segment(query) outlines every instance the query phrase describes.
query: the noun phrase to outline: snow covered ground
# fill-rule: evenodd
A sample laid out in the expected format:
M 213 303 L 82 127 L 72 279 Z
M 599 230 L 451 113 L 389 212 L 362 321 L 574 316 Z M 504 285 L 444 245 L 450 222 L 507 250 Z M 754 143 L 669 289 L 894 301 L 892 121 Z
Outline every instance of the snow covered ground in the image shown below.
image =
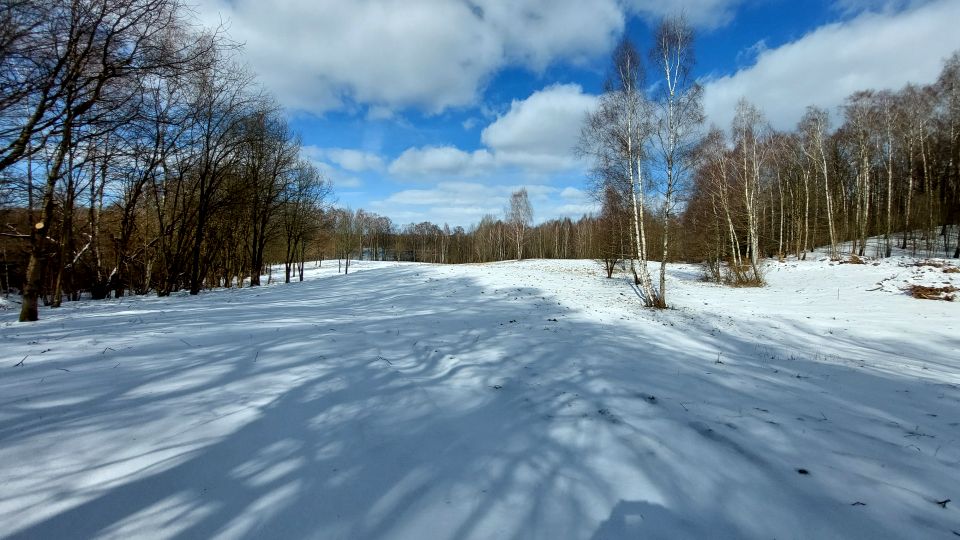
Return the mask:
M 661 312 L 644 310 L 624 277 L 607 281 L 590 261 L 533 261 L 454 266 L 357 262 L 349 276 L 336 275 L 335 264 L 311 270 L 303 283 L 182 296 L 71 303 L 58 310 L 43 310 L 39 324 L 15 324 L 16 309 L 0 310 L 0 536 L 11 538 L 598 538 L 955 538 L 960 522 L 960 303 L 912 299 L 901 290 L 910 283 L 960 283 L 960 275 L 902 257 L 871 264 L 836 264 L 825 260 L 769 264 L 765 289 L 734 289 L 700 282 L 696 266 L 671 265 L 669 299 L 677 308 Z

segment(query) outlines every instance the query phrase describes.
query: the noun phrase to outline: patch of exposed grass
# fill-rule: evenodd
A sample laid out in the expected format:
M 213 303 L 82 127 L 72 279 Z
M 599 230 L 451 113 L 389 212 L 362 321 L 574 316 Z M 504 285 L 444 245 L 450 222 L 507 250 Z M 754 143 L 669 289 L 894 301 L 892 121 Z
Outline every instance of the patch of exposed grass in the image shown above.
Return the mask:
M 915 284 L 908 287 L 907 292 L 914 298 L 920 299 L 935 300 L 953 301 L 955 297 L 954 293 L 960 289 L 950 285 L 940 287 L 932 286 L 928 286 Z

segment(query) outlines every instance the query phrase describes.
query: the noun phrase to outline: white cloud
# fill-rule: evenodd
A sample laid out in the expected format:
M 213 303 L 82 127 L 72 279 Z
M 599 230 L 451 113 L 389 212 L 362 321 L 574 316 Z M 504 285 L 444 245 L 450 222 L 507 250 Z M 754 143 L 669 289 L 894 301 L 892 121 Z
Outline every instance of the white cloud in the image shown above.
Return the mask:
M 572 187 L 566 187 L 560 192 L 560 196 L 565 199 L 574 200 L 584 201 L 588 200 L 589 196 L 586 192 L 580 189 Z
M 474 182 L 441 182 L 430 188 L 401 190 L 382 200 L 373 202 L 370 209 L 389 216 L 399 223 L 418 222 L 428 220 L 438 224 L 447 223 L 466 227 L 478 222 L 486 213 L 501 218 L 511 193 L 523 187 L 527 189 L 537 222 L 566 216 L 577 217 L 585 213 L 596 212 L 596 206 L 583 191 L 570 187 L 562 189 L 548 185 L 534 184 L 491 185 Z
M 736 7 L 746 0 L 674 0 L 670 1 L 658 0 L 626 0 L 626 4 L 632 11 L 648 18 L 658 18 L 683 14 L 690 23 L 698 27 L 715 28 L 725 25 L 732 19 Z
M 627 16 L 638 15 L 653 18 L 683 10 L 694 24 L 711 27 L 727 22 L 734 7 L 745 0 L 593 0 L 589 2 L 578 0 L 289 0 L 274 2 L 259 0 L 197 0 L 200 18 L 215 25 L 225 20 L 230 36 L 246 45 L 244 54 L 267 87 L 290 109 L 319 113 L 356 105 L 367 106 L 370 119 L 387 119 L 396 110 L 411 106 L 433 114 L 451 107 L 474 106 L 484 86 L 496 72 L 506 67 L 521 67 L 537 72 L 556 62 L 579 64 L 605 57 L 624 27 Z
M 960 33 L 956 30 L 960 15 L 960 2 L 953 0 L 939 0 L 898 12 L 863 13 L 848 21 L 823 26 L 795 41 L 777 48 L 761 51 L 755 64 L 732 75 L 710 80 L 705 87 L 705 107 L 709 120 L 724 128 L 730 125 L 738 99 L 745 97 L 762 108 L 774 126 L 781 129 L 791 129 L 802 115 L 807 105 L 816 105 L 830 109 L 839 105 L 853 92 L 865 89 L 898 89 L 908 82 L 927 83 L 935 79 L 942 67 L 943 59 L 960 47 Z
M 341 176 L 337 175 L 334 179 L 331 180 L 332 184 L 335 189 L 342 188 L 357 188 L 363 186 L 363 181 L 358 178 L 350 176 Z
M 363 181 L 357 177 L 347 174 L 342 167 L 339 167 L 326 161 L 328 157 L 328 150 L 311 145 L 302 146 L 301 155 L 316 167 L 325 178 L 333 184 L 334 188 L 357 188 L 363 186 Z
M 353 172 L 372 171 L 379 171 L 384 169 L 384 163 L 382 159 L 379 155 L 369 152 L 354 149 L 334 148 L 317 148 L 315 154 L 331 161 L 337 165 L 342 169 Z
M 897 11 L 922 5 L 928 3 L 933 0 L 835 0 L 831 7 L 838 12 L 850 15 L 856 14 L 865 11 Z
M 206 21 L 228 20 L 230 36 L 246 44 L 245 53 L 261 78 L 287 107 L 318 113 L 355 103 L 370 105 L 373 117 L 387 118 L 389 109 L 416 107 L 434 114 L 447 108 L 474 104 L 479 92 L 495 71 L 508 66 L 519 66 L 538 71 L 557 61 L 580 62 L 605 54 L 624 27 L 624 12 L 617 0 L 596 0 L 587 4 L 578 0 L 529 0 L 506 2 L 495 0 L 452 1 L 448 0 L 291 0 L 267 3 L 261 0 L 201 0 L 200 13 Z
M 586 114 L 594 110 L 597 102 L 597 96 L 584 94 L 581 87 L 575 84 L 550 86 L 533 94 L 524 100 L 514 100 L 508 112 L 498 118 L 481 132 L 481 141 L 495 153 L 516 156 L 546 156 L 567 158 L 573 154 Z
M 580 85 L 552 85 L 522 100 L 514 100 L 507 112 L 500 116 L 482 131 L 481 138 L 485 148 L 469 152 L 450 146 L 432 146 L 408 149 L 389 165 L 389 173 L 404 178 L 415 178 L 435 176 L 448 176 L 471 177 L 506 169 L 517 169 L 528 174 L 542 174 L 575 168 L 579 165 L 574 156 L 574 150 L 585 115 L 595 107 L 597 100 L 596 96 L 584 94 Z
M 477 150 L 473 152 L 467 152 L 452 146 L 430 146 L 426 147 L 407 149 L 390 164 L 389 173 L 400 177 L 413 178 L 425 176 L 475 176 L 492 169 L 494 162 L 493 156 L 487 150 Z

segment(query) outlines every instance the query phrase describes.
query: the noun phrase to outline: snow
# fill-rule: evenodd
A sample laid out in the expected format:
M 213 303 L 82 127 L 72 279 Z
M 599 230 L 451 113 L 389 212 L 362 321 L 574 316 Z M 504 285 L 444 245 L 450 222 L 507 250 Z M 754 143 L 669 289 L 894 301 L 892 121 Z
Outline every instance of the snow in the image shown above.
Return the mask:
M 960 339 L 957 302 L 913 299 L 901 290 L 910 283 L 960 283 L 960 274 L 897 257 L 859 265 L 814 260 L 767 264 L 768 287 L 735 289 L 702 282 L 695 266 L 670 265 L 669 298 L 675 310 L 645 311 L 623 275 L 603 280 L 598 264 L 588 261 L 531 261 L 451 266 L 355 262 L 349 275 L 336 275 L 336 264 L 308 270 L 306 282 L 183 295 L 69 303 L 57 310 L 43 310 L 38 324 L 15 323 L 16 309 L 0 311 L 0 536 L 8 538 L 666 538 L 934 538 L 960 533 Z

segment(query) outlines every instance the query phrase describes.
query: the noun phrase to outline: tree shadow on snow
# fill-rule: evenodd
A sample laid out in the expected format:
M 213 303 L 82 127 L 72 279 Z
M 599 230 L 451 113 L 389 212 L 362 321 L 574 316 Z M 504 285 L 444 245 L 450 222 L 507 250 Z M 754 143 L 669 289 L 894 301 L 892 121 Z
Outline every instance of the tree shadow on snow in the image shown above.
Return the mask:
M 942 451 L 932 462 L 940 478 L 936 485 L 917 486 L 909 477 L 922 461 L 904 442 L 905 430 L 925 413 L 895 400 L 898 391 L 927 392 L 927 382 L 799 357 L 767 356 L 758 342 L 707 336 L 693 346 L 653 320 L 642 334 L 625 337 L 623 328 L 582 318 L 542 290 L 525 286 L 495 290 L 467 277 L 436 278 L 418 267 L 402 267 L 273 288 L 222 292 L 184 301 L 134 303 L 119 317 L 114 309 L 79 311 L 52 320 L 9 341 L 56 345 L 78 332 L 97 332 L 73 354 L 25 365 L 3 388 L 17 391 L 2 404 L 7 415 L 0 420 L 0 448 L 14 449 L 23 462 L 5 465 L 0 477 L 24 488 L 0 495 L 0 521 L 16 524 L 3 533 L 12 538 L 39 538 L 153 535 L 175 538 L 242 537 L 309 538 L 620 538 L 693 536 L 888 535 L 888 511 L 902 517 L 908 530 L 943 532 L 937 508 L 924 498 L 944 493 L 960 481 L 955 462 L 960 454 Z M 872 494 L 843 491 L 844 481 L 864 478 L 894 484 L 886 501 L 874 495 L 866 509 L 850 505 Z M 946 390 L 939 413 L 944 419 L 960 415 L 960 394 Z M 903 456 L 878 478 L 873 467 L 859 466 L 880 455 Z M 884 424 L 880 430 L 848 430 L 854 422 Z M 812 461 L 824 467 L 802 476 L 796 470 Z M 154 435 L 131 441 L 138 427 Z M 709 351 L 723 351 L 721 365 Z

